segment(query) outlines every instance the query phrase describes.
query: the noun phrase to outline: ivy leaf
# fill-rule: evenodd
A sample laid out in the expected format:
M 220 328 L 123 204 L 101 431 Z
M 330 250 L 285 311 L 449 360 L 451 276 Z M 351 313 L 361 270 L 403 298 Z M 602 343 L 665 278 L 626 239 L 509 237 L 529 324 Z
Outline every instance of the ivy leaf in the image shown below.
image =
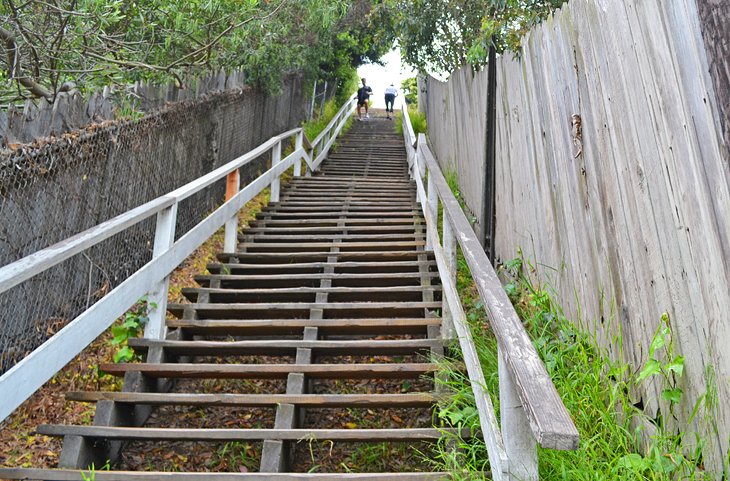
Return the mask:
M 127 362 L 131 361 L 134 357 L 134 352 L 129 346 L 125 346 L 115 353 L 114 358 L 114 362 L 117 363 L 123 362 Z
M 661 394 L 662 398 L 674 404 L 678 404 L 681 400 L 682 395 L 683 393 L 682 389 L 678 388 L 668 389 L 663 390 Z
M 126 328 L 121 325 L 115 325 L 111 327 L 111 331 L 113 338 L 111 342 L 112 345 L 118 345 L 122 343 L 127 340 L 128 336 L 128 332 Z
M 661 365 L 658 360 L 651 358 L 646 364 L 644 368 L 640 373 L 636 380 L 638 384 L 645 379 L 649 377 L 661 373 Z

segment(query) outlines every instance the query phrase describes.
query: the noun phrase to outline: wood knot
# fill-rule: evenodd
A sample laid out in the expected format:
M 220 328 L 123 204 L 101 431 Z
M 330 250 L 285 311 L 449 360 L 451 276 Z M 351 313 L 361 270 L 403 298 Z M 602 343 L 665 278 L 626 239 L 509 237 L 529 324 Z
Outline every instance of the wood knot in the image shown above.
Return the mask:
M 582 136 L 582 120 L 580 114 L 573 114 L 571 118 L 572 136 L 573 142 L 575 149 L 574 158 L 578 158 L 583 153 Z

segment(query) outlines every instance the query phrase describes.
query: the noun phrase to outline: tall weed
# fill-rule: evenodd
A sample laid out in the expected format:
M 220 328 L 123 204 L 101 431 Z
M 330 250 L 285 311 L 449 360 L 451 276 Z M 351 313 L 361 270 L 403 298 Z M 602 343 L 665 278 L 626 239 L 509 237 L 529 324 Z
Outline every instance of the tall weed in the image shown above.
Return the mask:
M 409 116 L 415 135 L 422 133 L 427 134 L 427 123 L 425 115 L 414 106 L 409 106 L 408 109 Z M 398 111 L 396 116 L 395 129 L 398 133 L 402 132 L 403 126 L 403 120 L 401 111 Z
M 668 316 L 663 315 L 649 349 L 650 359 L 639 373 L 635 373 L 624 363 L 612 361 L 593 335 L 588 334 L 567 319 L 545 286 L 530 281 L 523 273 L 535 267 L 519 257 L 502 265 L 502 274 L 509 279 L 505 289 L 530 335 L 558 391 L 580 432 L 581 443 L 577 451 L 539 450 L 540 479 L 553 480 L 641 480 L 658 481 L 715 479 L 702 468 L 702 440 L 685 426 L 682 430 L 666 426 L 664 420 L 650 418 L 629 400 L 629 392 L 650 379 L 658 379 L 662 385 L 662 397 L 669 408 L 666 418 L 670 418 L 683 395 L 680 380 L 683 373 L 683 358 L 676 353 Z M 459 252 L 457 282 L 472 330 L 492 401 L 498 411 L 498 385 L 496 343 L 466 264 Z M 441 469 L 451 469 L 456 479 L 478 479 L 479 473 L 489 470 L 484 441 L 444 438 L 438 464 Z M 447 424 L 478 428 L 479 424 L 469 382 L 453 368 L 453 360 L 444 360 L 442 369 L 449 375 L 445 385 L 455 396 L 440 406 L 439 417 Z M 704 397 L 694 407 L 693 416 L 704 410 Z M 644 436 L 647 426 L 652 434 Z M 641 441 L 648 437 L 648 444 Z

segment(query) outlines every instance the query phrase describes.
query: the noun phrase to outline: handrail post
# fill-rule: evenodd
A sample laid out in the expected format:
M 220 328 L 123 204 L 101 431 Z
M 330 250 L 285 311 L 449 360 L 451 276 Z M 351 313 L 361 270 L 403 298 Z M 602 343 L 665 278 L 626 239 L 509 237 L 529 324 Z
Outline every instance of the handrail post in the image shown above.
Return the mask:
M 148 321 L 145 327 L 144 336 L 149 339 L 164 339 L 166 334 L 166 328 L 165 324 L 169 283 L 169 274 L 158 282 L 155 288 L 147 294 L 148 306 L 155 305 L 152 309 L 148 309 Z M 153 251 L 153 259 L 158 257 L 170 249 L 174 243 L 178 203 L 176 202 L 171 206 L 164 209 L 157 214 L 156 227 Z
M 423 161 L 422 157 L 422 153 L 420 149 L 415 151 L 414 160 L 414 173 L 418 173 L 419 166 Z M 416 195 L 416 199 L 423 209 L 423 205 L 426 199 L 422 199 L 420 194 L 417 190 Z M 415 181 L 415 175 L 414 178 Z
M 236 248 L 238 225 L 238 215 L 236 214 L 227 221 L 225 225 L 224 244 L 224 252 L 229 253 L 234 252 Z M 236 195 L 240 188 L 240 173 L 239 168 L 229 173 L 226 179 L 226 190 L 225 201 L 227 202 Z
M 427 182 L 427 207 L 433 215 L 433 219 L 438 219 L 438 193 L 437 195 L 435 184 L 433 180 L 433 176 L 429 171 Z M 426 246 L 426 250 L 434 248 L 431 244 L 430 236 L 427 235 Z M 428 230 L 438 227 L 434 225 L 430 225 L 427 228 Z
M 501 419 L 501 430 L 505 447 L 509 461 L 510 481 L 539 481 L 538 468 L 537 443 L 531 429 L 514 380 L 502 350 L 498 348 L 499 399 Z
M 295 146 L 295 150 L 299 150 L 299 149 L 303 148 L 304 132 L 305 131 L 301 130 L 296 134 Z M 301 176 L 302 164 L 302 159 L 300 158 L 294 163 L 294 167 L 293 176 L 297 177 Z
M 316 145 L 314 146 L 310 146 L 308 153 L 310 161 L 310 162 L 314 162 L 316 158 Z M 312 175 L 312 171 L 308 163 L 305 168 L 305 177 L 311 177 Z
M 270 193 L 270 202 L 279 202 L 280 194 L 280 183 L 281 181 L 280 176 L 276 176 L 276 178 L 271 182 Z M 281 161 L 281 139 L 272 147 L 271 160 L 271 166 L 272 168 L 276 165 Z
M 457 253 L 456 249 L 457 243 L 450 222 L 447 217 L 446 211 L 444 211 L 442 227 L 443 233 L 443 237 L 442 242 L 446 266 L 448 271 L 448 275 L 451 281 L 456 284 Z M 446 296 L 443 296 L 442 304 L 442 337 L 446 339 L 454 339 L 454 323 L 452 310 L 447 300 Z

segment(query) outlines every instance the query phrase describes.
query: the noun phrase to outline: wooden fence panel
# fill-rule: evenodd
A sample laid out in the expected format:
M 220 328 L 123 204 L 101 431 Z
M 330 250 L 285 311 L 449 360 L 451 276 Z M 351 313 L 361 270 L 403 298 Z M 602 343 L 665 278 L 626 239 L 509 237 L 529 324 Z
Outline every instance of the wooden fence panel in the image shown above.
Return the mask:
M 676 348 L 686 359 L 680 423 L 687 420 L 697 399 L 706 394 L 716 402 L 706 415 L 698 416 L 690 427 L 705 437 L 707 466 L 719 472 L 727 456 L 730 427 L 730 405 L 716 400 L 730 399 L 730 358 L 726 347 L 730 341 L 730 267 L 730 174 L 723 137 L 722 102 L 716 95 L 728 86 L 717 86 L 717 57 L 711 71 L 705 46 L 702 20 L 695 0 L 573 0 L 526 37 L 519 59 L 506 54 L 498 59 L 496 202 L 496 252 L 501 259 L 513 257 L 519 248 L 541 265 L 540 274 L 556 291 L 569 317 L 580 320 L 616 357 L 621 356 L 638 371 L 647 361 L 648 347 L 663 312 L 670 314 Z M 470 83 L 463 79 L 472 72 L 462 69 L 445 84 L 428 78 L 428 119 L 432 145 L 445 170 L 454 161 L 466 202 L 474 212 L 481 212 L 481 192 L 476 193 L 483 177 L 483 154 L 445 141 L 456 138 L 484 115 L 485 105 L 468 109 L 456 103 L 471 98 L 463 89 L 486 91 L 486 73 L 480 72 Z M 633 395 L 653 418 L 661 408 L 666 419 L 669 411 L 659 395 L 662 385 L 647 383 Z M 723 35 L 715 14 L 713 31 Z

